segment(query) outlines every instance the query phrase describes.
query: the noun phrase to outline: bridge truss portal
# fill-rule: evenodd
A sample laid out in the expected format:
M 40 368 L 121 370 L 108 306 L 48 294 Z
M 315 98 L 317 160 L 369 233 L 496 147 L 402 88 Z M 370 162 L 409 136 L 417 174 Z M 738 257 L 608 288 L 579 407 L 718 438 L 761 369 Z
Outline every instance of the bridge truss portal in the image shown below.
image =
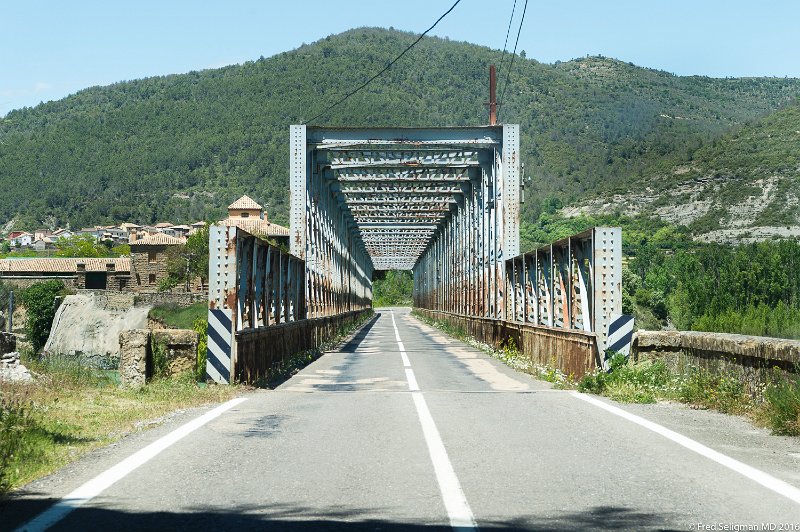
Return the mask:
M 306 261 L 308 316 L 327 315 L 349 310 L 348 304 L 370 298 L 373 270 L 412 270 L 414 274 L 415 306 L 475 316 L 505 318 L 506 259 L 519 254 L 519 125 L 437 128 L 327 128 L 292 125 L 290 131 L 291 253 Z

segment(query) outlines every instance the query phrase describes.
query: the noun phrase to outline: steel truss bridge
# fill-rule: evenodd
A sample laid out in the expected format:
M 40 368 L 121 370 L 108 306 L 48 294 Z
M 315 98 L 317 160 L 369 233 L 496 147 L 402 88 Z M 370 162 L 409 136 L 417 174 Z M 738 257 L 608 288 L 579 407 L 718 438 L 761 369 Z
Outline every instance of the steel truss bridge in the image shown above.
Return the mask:
M 596 228 L 525 254 L 519 255 L 520 174 L 519 125 L 436 128 L 333 128 L 290 126 L 290 255 L 235 227 L 211 227 L 208 375 L 219 382 L 257 379 L 285 354 L 318 345 L 338 318 L 349 320 L 371 306 L 373 273 L 383 270 L 412 270 L 414 281 L 414 306 L 431 317 L 458 322 L 479 338 L 498 344 L 511 337 L 526 351 L 562 350 L 564 367 L 578 374 L 602 362 L 601 354 L 609 347 L 623 348 L 613 322 L 621 313 L 621 236 L 619 228 Z

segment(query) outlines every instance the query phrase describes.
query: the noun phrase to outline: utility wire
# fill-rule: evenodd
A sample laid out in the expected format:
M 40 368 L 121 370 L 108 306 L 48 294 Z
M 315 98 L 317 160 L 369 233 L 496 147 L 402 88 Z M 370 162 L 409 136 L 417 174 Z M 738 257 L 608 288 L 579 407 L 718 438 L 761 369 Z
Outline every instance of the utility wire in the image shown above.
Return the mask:
M 444 18 L 459 4 L 461 0 L 456 0 L 454 4 L 442 15 L 410 45 L 391 61 L 388 65 L 357 88 L 326 108 L 321 112 L 312 118 L 302 123 L 305 125 L 328 113 L 331 110 L 342 103 L 361 90 L 374 80 L 382 75 L 412 48 Z
M 508 26 L 502 53 L 501 58 L 500 64 L 498 72 L 498 77 L 502 80 L 502 71 L 504 59 L 507 49 L 508 38 L 510 34 L 510 29 L 513 21 L 517 0 L 514 0 L 511 15 Z
M 504 96 L 509 83 L 511 72 L 513 68 L 513 64 L 521 31 L 523 25 L 528 2 L 528 0 L 525 0 L 525 2 L 520 22 L 513 52 L 511 56 L 510 66 L 508 70 L 505 84 L 501 93 L 501 97 L 500 102 L 502 107 L 504 100 Z

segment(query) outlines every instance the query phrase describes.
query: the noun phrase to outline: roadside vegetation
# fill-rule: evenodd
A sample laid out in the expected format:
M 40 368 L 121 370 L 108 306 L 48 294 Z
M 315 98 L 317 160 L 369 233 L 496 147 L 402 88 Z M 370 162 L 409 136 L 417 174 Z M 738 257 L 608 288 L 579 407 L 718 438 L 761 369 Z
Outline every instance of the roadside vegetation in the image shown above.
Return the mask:
M 186 329 L 194 329 L 194 324 L 198 319 L 207 320 L 208 308 L 208 304 L 204 302 L 199 302 L 186 307 L 181 307 L 174 304 L 159 305 L 152 308 L 149 313 L 148 317 L 163 324 L 165 328 Z
M 63 285 L 59 280 L 34 284 L 20 292 L 19 302 L 26 307 L 25 333 L 30 347 L 21 347 L 21 361 L 32 373 L 34 380 L 29 383 L 15 383 L 0 381 L 0 497 L 8 491 L 49 473 L 74 460 L 91 450 L 111 443 L 128 434 L 161 422 L 173 411 L 229 399 L 243 391 L 241 386 L 214 386 L 199 382 L 204 378 L 206 335 L 206 307 L 203 303 L 184 309 L 169 306 L 156 309 L 154 315 L 168 326 L 193 329 L 200 334 L 197 371 L 165 378 L 159 367 L 159 357 L 154 355 L 154 379 L 141 388 L 120 388 L 118 371 L 84 365 L 77 357 L 43 356 L 38 354 L 47 339 L 54 316 L 56 296 L 65 294 Z M 8 287 L 0 283 L 0 302 L 6 304 Z
M 599 369 L 576 382 L 572 376 L 565 375 L 553 366 L 535 364 L 519 350 L 512 340 L 496 349 L 469 336 L 460 328 L 445 321 L 430 319 L 413 310 L 412 315 L 424 323 L 481 350 L 512 368 L 553 384 L 560 389 L 577 389 L 582 392 L 602 395 L 619 402 L 634 403 L 654 403 L 660 401 L 672 401 L 687 404 L 695 408 L 716 410 L 724 413 L 745 416 L 759 425 L 767 427 L 776 435 L 800 436 L 800 376 L 790 381 L 776 373 L 764 390 L 762 400 L 752 397 L 737 376 L 714 374 L 695 367 L 681 374 L 671 371 L 662 360 L 646 360 L 635 364 L 619 353 L 610 358 L 610 371 Z
M 0 383 L 0 494 L 47 474 L 78 458 L 90 450 L 109 444 L 129 434 L 162 422 L 168 414 L 177 410 L 226 400 L 242 392 L 240 386 L 200 386 L 192 373 L 152 381 L 141 388 L 122 388 L 118 386 L 113 372 L 82 366 L 77 360 L 55 357 L 40 358 L 28 351 L 21 360 L 36 377 L 33 384 Z
M 660 401 L 676 401 L 698 408 L 715 410 L 725 413 L 746 416 L 756 423 L 769 428 L 774 434 L 781 435 L 800 436 L 800 377 L 786 379 L 776 373 L 763 392 L 763 399 L 755 398 L 748 393 L 738 376 L 712 373 L 698 368 L 692 368 L 686 372 L 676 373 L 670 370 L 662 360 L 644 361 L 634 364 L 623 355 L 617 354 L 610 359 L 610 371 L 599 370 L 586 376 L 578 383 L 578 391 L 606 396 L 616 401 L 634 403 L 654 403 Z
M 373 306 L 376 308 L 380 307 L 399 306 L 412 306 L 413 277 L 410 271 L 398 271 L 392 270 L 390 271 L 379 272 L 379 276 L 373 281 Z

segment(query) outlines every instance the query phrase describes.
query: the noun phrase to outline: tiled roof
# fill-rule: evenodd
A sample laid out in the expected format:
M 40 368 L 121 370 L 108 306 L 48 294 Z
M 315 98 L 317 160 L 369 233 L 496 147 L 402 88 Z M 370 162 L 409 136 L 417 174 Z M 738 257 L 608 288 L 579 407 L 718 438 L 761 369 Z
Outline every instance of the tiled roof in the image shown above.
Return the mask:
M 228 209 L 247 210 L 261 210 L 263 207 L 247 195 L 243 195 L 243 196 L 236 200 L 235 202 L 228 206 Z
M 136 239 L 136 240 L 129 243 L 131 246 L 142 245 L 176 245 L 185 243 L 184 239 L 173 237 L 163 233 L 158 233 L 154 234 L 148 234 Z
M 77 263 L 85 263 L 87 271 L 107 271 L 107 263 L 114 263 L 116 272 L 130 272 L 130 258 L 34 258 L 0 259 L 0 273 L 77 273 Z
M 284 227 L 259 218 L 241 218 L 235 217 L 222 220 L 222 223 L 227 226 L 236 226 L 254 235 L 275 236 L 289 236 L 289 229 Z
M 168 222 L 160 222 L 162 223 L 158 223 L 154 226 L 157 228 L 168 228 L 173 226 L 173 224 Z

